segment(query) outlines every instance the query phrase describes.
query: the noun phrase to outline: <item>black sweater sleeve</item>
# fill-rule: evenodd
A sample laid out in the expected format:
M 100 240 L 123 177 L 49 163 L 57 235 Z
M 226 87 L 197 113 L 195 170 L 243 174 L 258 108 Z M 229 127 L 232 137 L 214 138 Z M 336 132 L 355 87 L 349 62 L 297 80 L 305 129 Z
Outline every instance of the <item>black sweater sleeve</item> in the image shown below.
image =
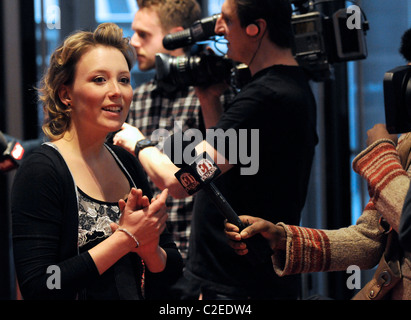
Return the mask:
M 74 299 L 77 293 L 91 280 L 98 276 L 97 268 L 88 253 L 77 255 L 77 243 L 74 237 L 72 242 L 67 231 L 67 204 L 71 197 L 75 197 L 75 189 L 67 190 L 67 181 L 61 175 L 62 168 L 57 168 L 56 164 L 49 161 L 45 155 L 40 153 L 35 153 L 22 165 L 15 176 L 12 193 L 12 227 L 14 259 L 20 289 L 24 299 Z

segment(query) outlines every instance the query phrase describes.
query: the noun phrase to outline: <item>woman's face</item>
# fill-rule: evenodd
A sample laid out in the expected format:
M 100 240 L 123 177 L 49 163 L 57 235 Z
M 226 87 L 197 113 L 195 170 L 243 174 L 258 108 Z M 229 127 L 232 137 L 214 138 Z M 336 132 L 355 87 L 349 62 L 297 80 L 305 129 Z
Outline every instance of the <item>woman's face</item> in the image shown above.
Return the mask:
M 72 125 L 76 126 L 76 129 L 86 133 L 89 130 L 107 132 L 113 132 L 119 130 L 126 119 L 132 99 L 133 93 L 130 81 L 130 73 L 126 59 L 118 49 L 106 46 L 99 45 L 90 49 L 81 57 L 76 66 L 76 70 L 73 84 L 67 88 L 67 92 L 70 102 L 72 111 L 71 115 Z

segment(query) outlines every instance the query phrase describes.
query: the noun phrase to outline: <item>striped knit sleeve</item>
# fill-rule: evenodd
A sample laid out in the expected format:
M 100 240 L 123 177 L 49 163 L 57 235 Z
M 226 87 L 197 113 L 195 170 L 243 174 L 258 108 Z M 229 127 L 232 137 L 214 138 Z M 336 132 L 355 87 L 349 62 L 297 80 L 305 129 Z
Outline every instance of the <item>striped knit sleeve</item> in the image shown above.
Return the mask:
M 288 225 L 281 223 L 277 224 L 285 228 L 287 235 L 286 251 L 277 251 L 273 256 L 273 263 L 275 271 L 279 276 L 311 272 L 316 272 L 328 270 L 330 259 L 330 243 L 326 234 L 321 230 Z
M 375 266 L 378 262 L 384 248 L 382 238 L 384 235 L 384 229 L 379 226 L 380 215 L 375 208 L 374 204 L 371 201 L 366 207 L 355 225 L 334 230 L 322 230 L 288 225 L 281 223 L 277 224 L 285 228 L 287 236 L 286 250 L 282 251 L 276 251 L 272 258 L 275 272 L 280 276 L 303 273 L 334 271 L 344 271 L 351 265 L 356 265 L 362 269 L 369 269 Z
M 287 245 L 285 251 L 277 251 L 273 256 L 274 269 L 279 276 L 308 272 L 339 271 L 345 270 L 349 265 L 356 265 L 363 269 L 368 269 L 373 267 L 377 264 L 382 253 L 385 234 L 379 223 L 381 216 L 397 231 L 405 197 L 410 186 L 409 176 L 402 166 L 400 157 L 392 140 L 378 140 L 358 155 L 353 162 L 353 170 L 367 180 L 371 199 L 356 224 L 348 227 L 335 230 L 321 230 L 287 225 L 280 223 L 285 229 L 287 234 Z
M 391 140 L 386 140 L 382 139 L 375 142 L 358 155 L 353 162 L 353 170 L 367 180 L 370 196 L 376 208 L 384 217 L 393 228 L 394 230 L 398 231 L 399 223 L 402 209 L 405 197 L 410 185 L 410 181 L 407 173 L 402 167 L 400 158 L 394 144 Z

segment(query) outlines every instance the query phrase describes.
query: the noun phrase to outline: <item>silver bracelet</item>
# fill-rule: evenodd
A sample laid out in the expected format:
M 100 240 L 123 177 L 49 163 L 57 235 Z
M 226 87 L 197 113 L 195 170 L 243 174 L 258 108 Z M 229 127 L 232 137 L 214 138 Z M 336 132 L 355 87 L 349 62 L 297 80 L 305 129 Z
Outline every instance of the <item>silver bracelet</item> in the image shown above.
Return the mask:
M 139 243 L 135 236 L 126 229 L 121 227 L 120 226 L 117 230 L 121 231 L 125 233 L 133 239 L 136 243 L 136 248 L 138 248 L 140 244 Z

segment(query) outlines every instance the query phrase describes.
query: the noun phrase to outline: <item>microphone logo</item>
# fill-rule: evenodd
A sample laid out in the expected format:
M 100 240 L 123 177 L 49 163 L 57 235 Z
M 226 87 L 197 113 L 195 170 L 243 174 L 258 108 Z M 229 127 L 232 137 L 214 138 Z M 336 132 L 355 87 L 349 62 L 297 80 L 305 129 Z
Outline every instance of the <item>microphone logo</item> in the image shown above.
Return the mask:
M 9 142 L 8 143 L 4 136 L 0 130 L 0 173 L 5 173 L 17 168 L 20 164 L 20 163 L 23 158 L 25 151 L 22 145 L 14 140 Z
M 196 170 L 200 177 L 203 182 L 207 180 L 212 178 L 217 170 L 217 167 L 213 165 L 213 164 L 209 159 L 205 158 L 204 158 L 197 163 Z
M 175 174 L 176 177 L 188 194 L 192 195 L 211 182 L 214 176 L 218 176 L 221 172 L 217 165 L 216 166 L 212 160 L 206 152 L 204 152 L 195 159 L 193 163 L 186 165 L 177 172 Z
M 14 147 L 11 153 L 11 156 L 16 160 L 20 160 L 22 159 L 24 154 L 24 150 L 21 144 L 17 142 Z
M 187 193 L 191 194 L 195 192 L 198 188 L 199 186 L 199 182 L 189 173 L 185 172 L 180 175 L 179 180 L 182 185 L 187 192 Z

